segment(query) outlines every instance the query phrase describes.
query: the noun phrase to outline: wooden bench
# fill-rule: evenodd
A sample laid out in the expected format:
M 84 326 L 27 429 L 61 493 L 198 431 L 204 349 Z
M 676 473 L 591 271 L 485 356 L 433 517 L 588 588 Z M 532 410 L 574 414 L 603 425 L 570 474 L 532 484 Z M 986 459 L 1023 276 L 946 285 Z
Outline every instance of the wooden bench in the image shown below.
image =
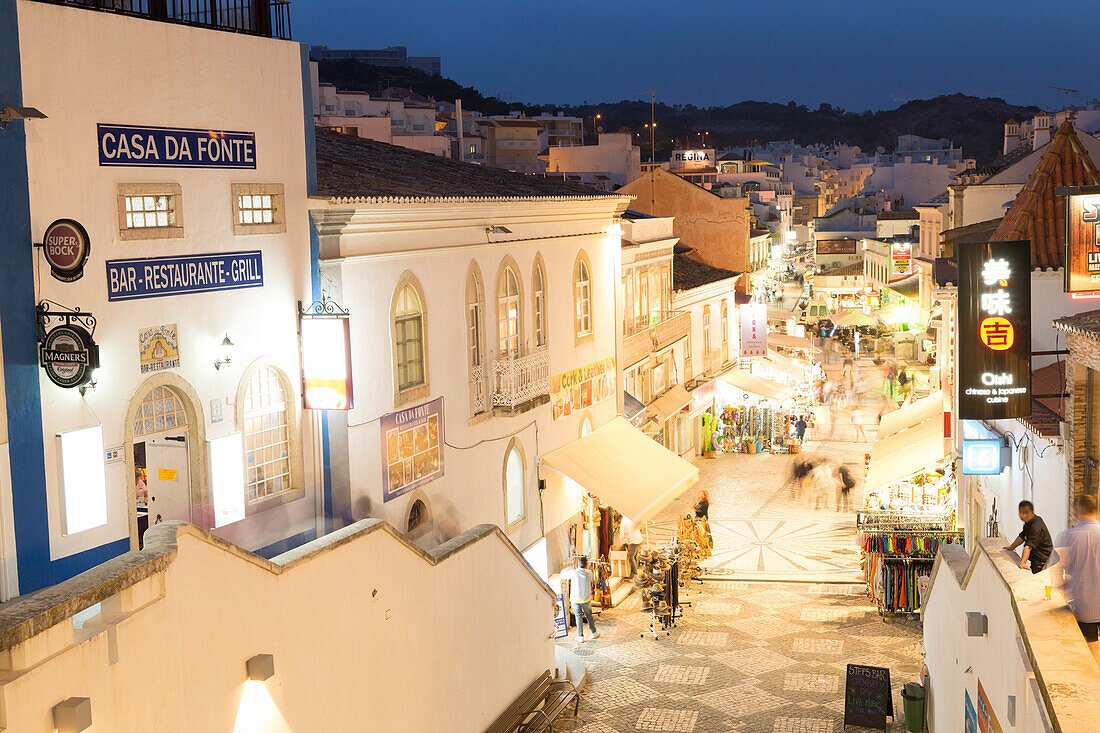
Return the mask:
M 552 721 L 560 714 L 567 710 L 570 703 L 574 703 L 574 719 L 579 711 L 579 695 L 574 685 L 568 681 L 554 681 L 549 670 L 543 672 L 497 720 L 487 729 L 487 733 L 534 733 L 550 730 Z

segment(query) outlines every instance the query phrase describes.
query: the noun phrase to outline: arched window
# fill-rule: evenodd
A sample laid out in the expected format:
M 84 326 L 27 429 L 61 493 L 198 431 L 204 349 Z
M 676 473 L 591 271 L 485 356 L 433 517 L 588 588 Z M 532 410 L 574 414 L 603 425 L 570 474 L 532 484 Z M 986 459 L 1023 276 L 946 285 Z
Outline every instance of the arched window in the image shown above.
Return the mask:
M 399 286 L 394 309 L 394 352 L 398 390 L 401 391 L 425 384 L 424 332 L 423 323 L 424 316 L 422 302 L 419 294 L 411 282 L 406 282 Z
M 505 526 L 509 526 L 525 517 L 525 463 L 522 452 L 518 443 L 513 441 L 506 452 L 504 468 L 505 518 Z
M 498 353 L 500 358 L 518 358 L 520 352 L 521 338 L 521 300 L 519 279 L 513 267 L 506 265 L 498 280 L 498 322 L 499 336 Z
M 249 501 L 254 501 L 291 489 L 290 436 L 287 399 L 282 379 L 277 371 L 269 366 L 262 366 L 254 372 L 245 391 L 243 408 L 246 478 L 246 494 Z
M 534 342 L 536 347 L 542 347 L 548 343 L 547 332 L 547 311 L 546 278 L 541 258 L 537 258 L 533 273 L 534 333 Z
M 591 276 L 589 266 L 582 251 L 576 262 L 574 273 L 575 327 L 577 337 L 592 335 Z
M 407 527 L 406 531 L 411 533 L 422 525 L 426 519 L 427 510 L 425 505 L 421 499 L 416 499 L 412 505 L 409 512 Z
M 472 369 L 482 365 L 484 358 L 482 315 L 483 303 L 483 292 L 480 278 L 476 269 L 471 269 L 467 279 L 466 294 L 467 316 L 468 352 L 468 364 Z

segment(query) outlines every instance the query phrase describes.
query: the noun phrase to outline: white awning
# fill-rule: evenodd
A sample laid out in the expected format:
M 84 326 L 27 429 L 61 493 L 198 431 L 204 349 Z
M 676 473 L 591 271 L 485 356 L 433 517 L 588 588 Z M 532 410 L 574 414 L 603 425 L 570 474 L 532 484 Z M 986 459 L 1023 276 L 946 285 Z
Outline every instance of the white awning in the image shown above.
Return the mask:
M 939 419 L 942 423 L 943 405 L 943 391 L 938 391 L 928 396 L 915 401 L 883 416 L 878 431 L 878 438 L 881 439 L 905 429 L 912 427 L 930 419 Z
M 567 493 L 574 482 L 636 523 L 648 521 L 698 481 L 698 468 L 657 443 L 619 416 L 611 421 L 588 434 L 542 456 L 541 464 L 549 493 L 556 484 Z M 571 512 L 580 511 L 578 502 Z M 547 521 L 547 527 L 557 526 Z
M 692 402 L 692 397 L 682 385 L 676 384 L 648 406 L 648 409 L 656 415 L 661 422 L 667 420 Z
M 876 441 L 873 447 L 870 466 L 864 490 L 874 490 L 905 479 L 921 471 L 933 469 L 945 456 L 943 419 L 928 419 L 914 426 L 906 428 Z
M 768 342 L 770 346 L 781 346 L 787 348 L 795 348 L 807 350 L 811 350 L 811 342 L 809 338 L 786 334 L 772 333 L 768 332 Z
M 761 362 L 773 369 L 792 378 L 800 381 L 806 378 L 806 374 L 805 367 L 809 365 L 790 358 L 777 352 L 773 349 L 769 349 L 767 355 L 761 358 Z
M 733 369 L 719 378 L 735 387 L 759 396 L 778 401 L 782 401 L 788 397 L 792 391 L 791 388 L 766 379 L 761 378 L 739 369 Z

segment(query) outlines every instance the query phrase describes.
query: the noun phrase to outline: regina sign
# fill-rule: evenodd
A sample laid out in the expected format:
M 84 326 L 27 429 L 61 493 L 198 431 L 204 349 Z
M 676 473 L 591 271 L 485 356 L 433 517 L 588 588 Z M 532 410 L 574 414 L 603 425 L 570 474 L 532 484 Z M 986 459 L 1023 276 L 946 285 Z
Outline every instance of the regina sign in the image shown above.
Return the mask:
M 53 277 L 64 282 L 74 282 L 82 277 L 85 264 L 88 258 L 90 249 L 89 237 L 85 229 L 76 220 L 60 219 L 50 224 L 45 233 L 42 246 L 46 260 L 50 267 Z

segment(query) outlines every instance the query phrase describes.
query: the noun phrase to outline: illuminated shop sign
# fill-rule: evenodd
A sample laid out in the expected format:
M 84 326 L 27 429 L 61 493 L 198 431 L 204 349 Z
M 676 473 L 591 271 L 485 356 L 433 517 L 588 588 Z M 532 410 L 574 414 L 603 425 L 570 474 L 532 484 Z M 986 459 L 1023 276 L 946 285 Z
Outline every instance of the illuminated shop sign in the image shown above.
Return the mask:
M 845 254 L 852 255 L 856 254 L 856 241 L 852 239 L 836 239 L 834 240 L 817 240 L 815 249 L 816 254 L 823 255 L 840 255 Z
M 236 169 L 256 169 L 256 141 L 254 132 L 124 125 L 97 124 L 99 166 L 199 168 Z
M 964 440 L 962 454 L 962 473 L 966 475 L 999 475 L 1009 465 L 1011 450 L 1001 439 L 986 439 Z
M 958 253 L 959 279 L 958 293 L 959 311 L 959 417 L 965 419 L 995 419 L 1027 417 L 1031 411 L 1031 313 L 1030 243 L 1026 241 L 972 243 L 960 247 Z
M 346 316 L 336 317 L 303 317 L 300 324 L 301 331 L 303 397 L 305 409 L 320 410 L 351 410 L 353 403 L 350 340 L 350 319 Z
M 896 276 L 909 275 L 912 271 L 912 243 L 896 243 L 891 245 L 891 273 Z
M 741 345 L 740 352 L 742 357 L 759 356 L 767 355 L 767 313 L 766 306 L 762 304 L 746 304 L 739 307 L 741 327 Z
M 1090 189 L 1069 189 L 1078 192 L 1067 196 L 1065 267 L 1065 291 L 1069 293 L 1100 291 L 1100 189 L 1087 193 L 1079 193 Z
M 701 149 L 699 150 L 673 150 L 670 156 L 670 168 L 677 170 L 688 168 L 709 168 L 715 166 L 716 156 L 716 151 L 713 149 Z
M 60 219 L 50 224 L 43 237 L 43 250 L 47 264 L 50 266 L 53 277 L 63 282 L 72 282 L 81 278 L 90 252 L 90 240 L 87 232 L 81 224 L 71 219 Z

